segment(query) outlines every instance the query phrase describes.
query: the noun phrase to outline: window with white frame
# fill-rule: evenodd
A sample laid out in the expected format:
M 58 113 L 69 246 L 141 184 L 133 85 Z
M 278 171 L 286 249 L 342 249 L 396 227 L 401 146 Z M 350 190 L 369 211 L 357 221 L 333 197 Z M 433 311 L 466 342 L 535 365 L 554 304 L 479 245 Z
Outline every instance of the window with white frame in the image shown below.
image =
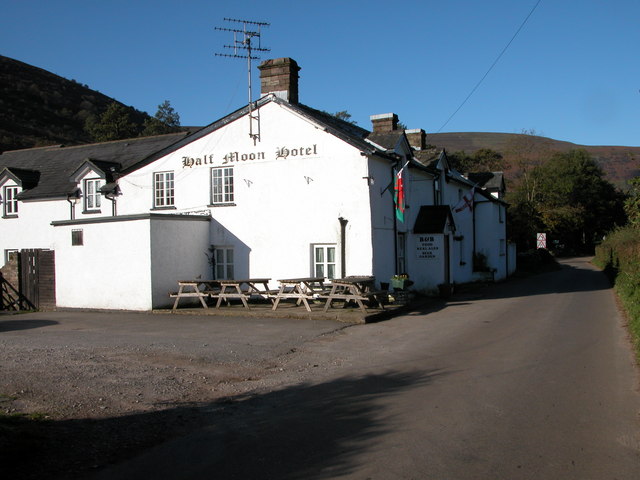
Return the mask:
M 505 239 L 500 239 L 499 242 L 499 252 L 500 256 L 502 256 L 506 255 L 506 243 Z
M 234 203 L 234 172 L 233 167 L 216 167 L 211 169 L 211 205 L 222 204 Z
M 158 172 L 154 173 L 154 208 L 163 208 L 172 207 L 175 205 L 174 200 L 174 171 L 168 171 L 166 172 Z
M 460 237 L 456 237 L 460 240 L 458 241 L 459 247 L 459 261 L 460 265 L 466 265 L 465 256 L 465 251 L 464 238 L 465 237 L 461 236 Z M 455 236 L 454 239 L 456 238 Z
M 15 186 L 5 186 L 3 190 L 3 215 L 7 217 L 18 216 L 18 201 L 17 196 L 19 192 L 19 187 Z
M 102 185 L 102 179 L 85 179 L 84 182 L 84 211 L 99 211 L 101 206 L 101 198 L 100 189 Z
M 435 205 L 439 205 L 442 203 L 442 199 L 441 194 L 442 196 L 441 187 L 441 183 L 439 178 L 435 178 L 437 179 L 434 179 L 434 203 Z
M 313 245 L 313 275 L 316 277 L 321 277 L 331 279 L 336 277 L 336 244 L 330 244 L 326 245 Z
M 215 276 L 217 280 L 234 279 L 234 251 L 232 247 L 219 247 L 214 250 L 215 266 Z

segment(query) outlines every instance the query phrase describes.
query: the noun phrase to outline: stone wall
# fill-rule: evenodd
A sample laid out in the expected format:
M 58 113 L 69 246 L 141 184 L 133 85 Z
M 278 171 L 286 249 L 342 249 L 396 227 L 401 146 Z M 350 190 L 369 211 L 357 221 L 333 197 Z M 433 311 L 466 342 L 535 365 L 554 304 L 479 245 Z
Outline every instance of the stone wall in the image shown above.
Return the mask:
M 10 283 L 14 288 L 18 289 L 19 284 L 18 253 L 16 252 L 9 255 L 9 260 L 1 269 L 0 267 L 0 272 L 6 281 Z

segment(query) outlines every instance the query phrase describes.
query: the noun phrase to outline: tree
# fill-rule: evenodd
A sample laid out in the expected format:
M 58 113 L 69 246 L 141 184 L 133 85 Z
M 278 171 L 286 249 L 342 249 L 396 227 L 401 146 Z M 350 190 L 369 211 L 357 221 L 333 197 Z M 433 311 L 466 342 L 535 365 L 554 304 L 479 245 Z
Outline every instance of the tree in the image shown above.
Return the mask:
M 85 129 L 95 141 L 101 142 L 136 137 L 139 133 L 139 127 L 132 119 L 130 109 L 116 102 L 112 102 L 102 114 L 96 119 L 95 115 L 88 118 L 85 125 Z
M 482 148 L 470 155 L 463 151 L 459 151 L 446 155 L 451 167 L 462 173 L 492 172 L 503 171 L 509 167 L 501 153 L 488 148 Z
M 604 235 L 618 225 L 623 225 L 625 221 L 623 206 L 624 196 L 609 182 L 604 177 L 603 170 L 585 150 L 574 150 L 564 153 L 557 153 L 532 173 L 532 178 L 536 180 L 538 191 L 532 202 L 540 216 L 546 232 L 569 248 L 584 252 L 591 252 Z
M 513 166 L 516 172 L 516 183 L 524 195 L 527 202 L 535 203 L 534 200 L 537 194 L 537 182 L 536 171 L 553 153 L 551 147 L 551 142 L 549 139 L 539 136 L 533 128 L 529 130 L 522 130 L 521 134 L 514 136 L 507 146 L 505 150 L 506 161 Z
M 636 177 L 628 181 L 630 188 L 624 204 L 624 210 L 630 225 L 636 228 L 640 228 L 640 177 Z
M 175 132 L 180 130 L 180 119 L 179 115 L 170 104 L 169 100 L 165 100 L 162 104 L 158 105 L 158 110 L 154 116 L 145 120 L 142 135 L 146 136 L 157 135 Z
M 327 115 L 334 117 L 338 119 L 354 125 L 358 124 L 357 123 L 356 121 L 351 120 L 352 115 L 347 111 L 346 110 L 333 113 L 323 110 L 322 112 Z

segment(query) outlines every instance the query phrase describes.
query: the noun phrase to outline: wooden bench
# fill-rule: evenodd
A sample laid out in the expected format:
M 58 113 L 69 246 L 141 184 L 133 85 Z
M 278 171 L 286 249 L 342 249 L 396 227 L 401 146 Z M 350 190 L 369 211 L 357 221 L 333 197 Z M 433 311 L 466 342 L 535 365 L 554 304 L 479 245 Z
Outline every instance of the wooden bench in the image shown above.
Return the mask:
M 172 310 L 176 310 L 181 298 L 198 298 L 198 299 L 204 308 L 209 308 L 205 300 L 205 299 L 209 298 L 213 286 L 218 284 L 215 281 L 195 279 L 197 280 L 182 280 L 178 281 L 179 290 L 176 292 L 169 292 L 169 298 L 175 298 Z M 204 289 L 199 288 L 204 285 Z
M 362 301 L 371 301 L 375 300 L 380 308 L 384 310 L 384 306 L 382 301 L 377 297 L 388 294 L 383 290 L 373 290 L 371 287 L 376 283 L 373 277 L 366 277 L 349 277 L 342 279 L 332 280 L 332 287 L 329 295 L 322 295 L 322 297 L 327 299 L 324 310 L 326 312 L 330 308 L 331 304 L 334 300 L 342 300 L 346 303 L 352 301 L 356 302 L 362 311 L 366 312 L 366 308 Z
M 306 311 L 311 312 L 311 308 L 309 304 L 309 300 L 313 300 L 325 291 L 324 281 L 324 277 L 305 277 L 303 278 L 280 279 L 280 288 L 272 298 L 274 298 L 272 310 L 276 310 L 281 300 L 293 299 L 296 300 L 296 305 L 304 304 Z

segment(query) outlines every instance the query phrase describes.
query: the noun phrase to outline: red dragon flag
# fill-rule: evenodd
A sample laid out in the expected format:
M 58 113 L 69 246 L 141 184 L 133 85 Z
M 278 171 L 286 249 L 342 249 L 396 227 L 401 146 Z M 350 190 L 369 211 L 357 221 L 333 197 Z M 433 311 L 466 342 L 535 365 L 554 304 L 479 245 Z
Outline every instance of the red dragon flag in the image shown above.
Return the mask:
M 474 205 L 474 201 L 475 187 L 473 187 L 470 192 L 464 195 L 460 201 L 454 207 L 454 212 L 459 213 L 467 209 L 469 209 L 470 212 L 473 211 Z
M 405 199 L 404 188 L 402 174 L 404 167 L 395 174 L 394 183 L 394 198 L 396 218 L 400 221 L 404 223 Z

